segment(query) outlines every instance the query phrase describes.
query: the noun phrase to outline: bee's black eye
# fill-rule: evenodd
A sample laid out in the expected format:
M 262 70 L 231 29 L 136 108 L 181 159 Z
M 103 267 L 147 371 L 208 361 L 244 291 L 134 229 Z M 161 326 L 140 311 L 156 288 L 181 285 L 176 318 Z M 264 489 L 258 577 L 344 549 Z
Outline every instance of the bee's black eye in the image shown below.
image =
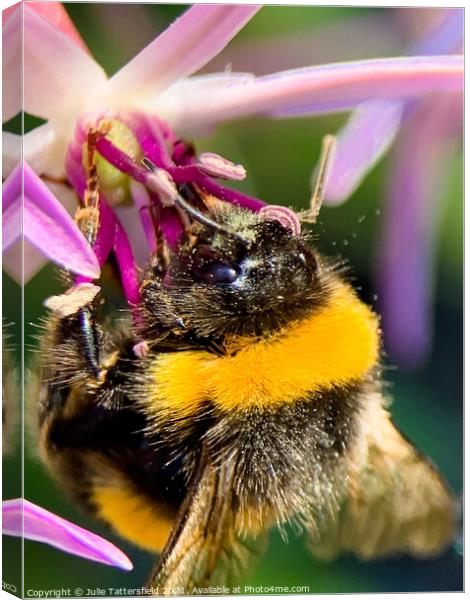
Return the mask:
M 236 280 L 239 274 L 238 268 L 234 265 L 227 261 L 225 257 L 213 249 L 209 246 L 200 246 L 194 253 L 192 257 L 191 272 L 194 279 L 201 282 L 219 284 L 229 284 Z

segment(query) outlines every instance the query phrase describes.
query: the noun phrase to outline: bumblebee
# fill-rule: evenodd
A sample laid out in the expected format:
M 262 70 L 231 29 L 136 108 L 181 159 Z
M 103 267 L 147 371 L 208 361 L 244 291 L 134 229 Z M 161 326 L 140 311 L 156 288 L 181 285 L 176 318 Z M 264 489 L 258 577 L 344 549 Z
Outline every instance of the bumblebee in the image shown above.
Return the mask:
M 76 501 L 124 537 L 160 556 L 149 583 L 162 594 L 189 592 L 229 576 L 246 563 L 251 551 L 248 539 L 261 537 L 272 527 L 294 523 L 305 531 L 313 554 L 328 558 L 350 551 L 366 559 L 406 552 L 418 557 L 432 557 L 453 542 L 456 512 L 454 499 L 434 466 L 394 427 L 389 412 L 381 375 L 381 334 L 378 316 L 360 300 L 337 263 L 321 255 L 310 243 L 307 235 L 268 211 L 255 213 L 223 203 L 192 186 L 179 187 L 178 202 L 187 215 L 187 232 L 177 251 L 161 246 L 141 273 L 139 318 L 120 327 L 105 328 L 100 319 L 102 293 L 98 285 L 84 284 L 46 302 L 51 311 L 43 344 L 38 416 L 42 456 L 54 475 Z M 332 140 L 326 139 L 309 218 L 318 213 Z

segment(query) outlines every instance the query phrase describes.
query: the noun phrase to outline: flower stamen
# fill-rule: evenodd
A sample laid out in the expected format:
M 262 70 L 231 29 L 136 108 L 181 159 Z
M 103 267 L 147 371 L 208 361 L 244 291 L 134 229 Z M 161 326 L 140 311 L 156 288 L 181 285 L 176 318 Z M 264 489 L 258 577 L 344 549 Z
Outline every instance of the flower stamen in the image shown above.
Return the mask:
M 202 168 L 208 176 L 209 175 L 229 180 L 243 181 L 246 177 L 246 171 L 242 164 L 236 164 L 214 153 L 204 153 L 199 156 L 199 160 Z
M 177 138 L 166 124 L 154 117 L 132 113 L 124 115 L 82 119 L 78 124 L 76 138 L 69 147 L 66 164 L 69 179 L 79 195 L 85 208 L 93 205 L 100 220 L 90 241 L 102 267 L 113 251 L 120 271 L 125 297 L 131 306 L 138 305 L 140 298 L 137 270 L 129 240 L 111 205 L 118 197 L 131 198 L 138 211 L 150 253 L 158 252 L 160 238 L 172 251 L 177 251 L 183 235 L 193 219 L 211 230 L 236 238 L 246 246 L 247 240 L 210 218 L 205 212 L 204 194 L 214 195 L 215 198 L 258 212 L 266 203 L 216 183 L 213 178 L 241 180 L 247 175 L 244 167 L 213 153 L 203 153 L 198 159 L 192 144 Z M 110 185 L 115 180 L 126 195 L 114 193 Z M 79 276 L 75 284 L 91 281 Z

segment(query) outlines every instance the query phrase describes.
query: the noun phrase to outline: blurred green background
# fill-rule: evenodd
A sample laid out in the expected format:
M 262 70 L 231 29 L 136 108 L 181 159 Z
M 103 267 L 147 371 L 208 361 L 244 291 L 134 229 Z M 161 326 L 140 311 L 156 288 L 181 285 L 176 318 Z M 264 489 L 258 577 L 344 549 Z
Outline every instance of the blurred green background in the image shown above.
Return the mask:
M 387 366 L 386 375 L 393 401 L 392 412 L 397 425 L 426 454 L 431 457 L 459 496 L 462 486 L 462 394 L 463 321 L 462 304 L 462 163 L 460 155 L 453 166 L 439 233 L 434 315 L 435 333 L 432 354 L 423 366 L 412 371 Z M 258 74 L 315 63 L 400 54 L 431 10 L 288 7 L 273 6 L 264 8 L 205 72 L 220 70 L 230 62 L 234 70 L 251 70 Z M 291 534 L 288 546 L 273 531 L 267 553 L 240 584 L 262 585 L 308 586 L 310 593 L 331 592 L 391 592 L 463 590 L 462 561 L 460 544 L 434 560 L 420 561 L 405 557 L 385 561 L 363 562 L 347 556 L 329 564 L 313 560 L 305 548 L 301 537 Z M 274 204 L 289 204 L 301 208 L 308 205 L 310 177 L 324 134 L 339 130 L 347 115 L 274 121 L 252 119 L 222 126 L 212 137 L 196 140 L 197 149 L 217 152 L 247 166 L 248 178 L 241 188 Z M 128 574 L 71 556 L 34 542 L 25 542 L 26 589 L 138 587 L 144 583 L 155 558 L 124 542 L 72 506 L 35 457 L 36 442 L 29 442 L 25 458 L 25 497 L 110 539 L 129 554 L 136 568 Z M 336 208 L 323 207 L 318 230 L 318 245 L 326 254 L 340 254 L 351 263 L 362 298 L 372 304 L 378 303 L 373 276 L 378 236 L 382 223 L 382 202 L 390 164 L 386 156 L 347 203 Z M 90 3 L 65 5 L 96 59 L 112 74 L 185 9 L 182 5 L 119 5 Z M 44 315 L 43 300 L 61 289 L 54 267 L 47 266 L 25 287 L 25 365 L 32 365 L 39 319 Z M 21 459 L 19 442 L 6 458 L 4 468 L 4 498 L 19 496 Z M 4 316 L 7 323 L 19 323 L 19 287 L 4 275 Z M 4 551 L 7 572 L 18 557 L 20 541 L 6 537 Z M 9 346 L 18 361 L 20 354 L 19 329 L 12 326 Z

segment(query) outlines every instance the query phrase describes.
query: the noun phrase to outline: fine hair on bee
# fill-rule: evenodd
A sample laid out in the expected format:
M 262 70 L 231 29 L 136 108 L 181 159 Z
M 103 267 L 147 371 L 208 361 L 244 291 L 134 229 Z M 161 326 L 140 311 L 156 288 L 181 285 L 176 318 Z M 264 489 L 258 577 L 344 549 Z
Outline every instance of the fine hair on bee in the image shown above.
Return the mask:
M 11 324 L 2 320 L 2 439 L 3 457 L 14 453 L 18 441 L 18 431 L 21 418 L 20 399 L 20 378 L 14 355 L 15 349 L 11 341 L 13 335 L 11 332 Z
M 273 525 L 284 531 L 289 523 L 303 532 L 314 555 L 330 558 L 347 551 L 368 559 L 406 553 L 420 557 L 435 556 L 453 542 L 456 503 L 437 469 L 393 426 L 382 381 L 380 324 L 377 316 L 358 296 L 335 261 L 319 254 L 301 223 L 316 221 L 336 140 L 329 135 L 324 141 L 310 210 L 299 215 L 287 208 L 268 206 L 256 213 L 221 201 L 194 184 L 180 185 L 171 202 L 186 214 L 187 227 L 177 250 L 170 248 L 158 231 L 158 247 L 141 273 L 138 318 L 118 329 L 103 326 L 100 315 L 104 298 L 101 288 L 95 284 L 76 285 L 62 295 L 48 300 L 49 315 L 42 345 L 39 394 L 35 398 L 42 458 L 71 497 L 129 541 L 160 555 L 149 583 L 163 595 L 188 593 L 217 581 L 229 581 L 247 562 Z M 76 219 L 92 241 L 98 218 L 93 198 L 97 182 L 91 156 L 88 200 Z M 150 171 L 156 168 L 148 159 L 143 162 Z

